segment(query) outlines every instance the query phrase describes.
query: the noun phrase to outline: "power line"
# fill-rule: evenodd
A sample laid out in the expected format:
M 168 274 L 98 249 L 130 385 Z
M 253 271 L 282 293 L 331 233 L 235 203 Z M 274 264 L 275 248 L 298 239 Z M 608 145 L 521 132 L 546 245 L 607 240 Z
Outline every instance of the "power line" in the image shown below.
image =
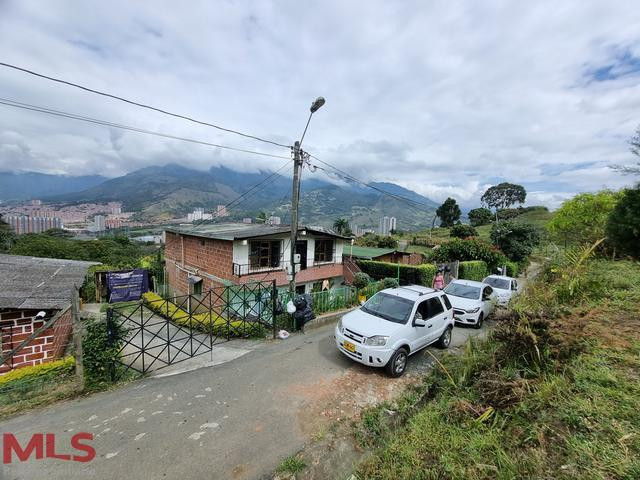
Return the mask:
M 171 112 L 164 109 L 145 104 L 102 91 L 97 90 L 59 78 L 53 77 L 11 64 L 0 62 L 0 66 L 2 66 L 16 70 L 41 78 L 80 89 L 92 93 L 124 102 L 133 105 L 151 110 L 198 124 L 208 126 L 219 130 L 249 138 L 281 147 L 289 149 L 291 146 L 258 137 L 254 135 L 248 134 L 235 130 L 227 128 L 211 123 L 203 121 L 184 115 Z
M 433 206 L 396 194 L 389 192 L 381 188 L 359 179 L 327 162 L 320 159 L 314 155 L 310 155 L 310 157 L 334 170 L 340 178 L 346 179 L 372 189 L 382 194 L 394 199 L 402 202 L 417 209 L 420 207 L 425 207 L 432 210 Z M 321 170 L 328 174 L 327 170 L 324 168 L 313 164 L 312 166 Z
M 259 182 L 225 205 L 224 204 L 225 209 L 230 208 L 236 208 L 247 201 L 250 198 L 268 186 L 275 182 L 275 176 L 279 174 L 280 171 L 289 166 L 291 159 L 285 163 L 276 170 Z M 204 223 L 204 222 L 220 218 L 221 215 L 216 213 L 211 219 L 201 220 L 184 233 L 193 232 L 196 228 Z
M 72 119 L 89 123 L 100 125 L 151 135 L 203 145 L 250 154 L 275 158 L 290 158 L 285 156 L 227 146 L 170 134 L 166 133 L 149 130 L 85 116 L 25 103 L 16 101 L 10 99 L 0 98 L 0 104 L 11 107 L 18 108 L 60 117 Z

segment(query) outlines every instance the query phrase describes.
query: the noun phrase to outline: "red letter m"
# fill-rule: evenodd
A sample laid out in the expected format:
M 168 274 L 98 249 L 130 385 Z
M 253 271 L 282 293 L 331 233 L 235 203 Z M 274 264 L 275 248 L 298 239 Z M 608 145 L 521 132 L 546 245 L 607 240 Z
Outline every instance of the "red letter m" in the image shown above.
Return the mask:
M 34 434 L 31 438 L 25 449 L 23 450 L 14 435 L 10 433 L 3 433 L 3 463 L 8 464 L 12 462 L 12 450 L 20 461 L 27 461 L 35 449 L 36 455 L 36 459 L 43 459 L 44 444 L 43 433 Z

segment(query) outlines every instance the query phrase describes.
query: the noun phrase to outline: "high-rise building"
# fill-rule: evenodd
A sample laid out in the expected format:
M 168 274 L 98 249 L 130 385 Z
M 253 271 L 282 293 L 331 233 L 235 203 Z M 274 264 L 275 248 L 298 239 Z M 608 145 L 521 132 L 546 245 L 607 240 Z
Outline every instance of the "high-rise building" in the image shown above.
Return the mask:
M 396 231 L 396 217 L 391 217 L 385 216 L 380 219 L 379 228 L 379 233 L 382 235 L 389 235 L 391 231 Z
M 94 218 L 94 227 L 95 231 L 104 231 L 105 229 L 105 217 L 102 215 L 95 215 Z
M 24 215 L 5 216 L 4 219 L 12 228 L 17 235 L 28 233 L 41 233 L 51 229 L 63 229 L 63 223 L 59 217 L 26 216 Z
M 267 221 L 268 224 L 273 225 L 280 225 L 281 223 L 281 217 L 277 216 L 270 216 Z
M 216 216 L 219 217 L 224 217 L 228 216 L 228 214 L 227 207 L 224 205 L 218 205 L 216 211 Z
M 199 208 L 195 208 L 193 212 L 188 214 L 187 216 L 187 220 L 191 222 L 196 221 L 209 220 L 213 219 L 213 214 L 207 213 L 205 213 L 204 208 L 198 207 Z

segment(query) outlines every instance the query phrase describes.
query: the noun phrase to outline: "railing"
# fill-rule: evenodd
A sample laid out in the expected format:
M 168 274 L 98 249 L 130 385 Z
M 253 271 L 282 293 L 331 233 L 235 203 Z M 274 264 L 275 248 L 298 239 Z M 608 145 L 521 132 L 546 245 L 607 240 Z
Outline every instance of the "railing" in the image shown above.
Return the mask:
M 278 261 L 277 265 L 269 266 L 257 266 L 251 263 L 245 264 L 233 263 L 232 266 L 234 276 L 242 276 L 262 273 L 282 271 L 286 271 L 287 267 L 292 262 L 281 260 Z M 333 265 L 339 263 L 336 258 L 335 254 L 333 254 L 332 259 L 327 261 L 313 262 L 313 265 L 308 259 L 305 269 L 318 268 L 325 266 Z

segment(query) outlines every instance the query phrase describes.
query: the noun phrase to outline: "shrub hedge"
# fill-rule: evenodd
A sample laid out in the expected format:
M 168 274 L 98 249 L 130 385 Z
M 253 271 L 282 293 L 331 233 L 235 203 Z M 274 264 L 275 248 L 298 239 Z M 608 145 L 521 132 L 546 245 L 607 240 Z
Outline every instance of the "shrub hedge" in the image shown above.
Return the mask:
M 33 366 L 29 366 L 15 369 L 9 372 L 4 375 L 0 376 L 0 386 L 4 386 L 18 380 L 25 380 L 42 379 L 50 377 L 51 379 L 60 380 L 65 377 L 72 375 L 75 369 L 75 359 L 72 355 L 52 362 Z
M 436 260 L 440 262 L 479 260 L 486 262 L 487 266 L 490 271 L 495 271 L 496 268 L 504 264 L 507 260 L 506 256 L 497 248 L 485 241 L 478 238 L 461 239 L 455 238 L 450 241 L 441 245 L 436 254 Z
M 518 276 L 520 269 L 520 267 L 518 263 L 509 261 L 506 264 L 507 276 L 514 277 L 514 278 Z
M 488 268 L 486 262 L 479 260 L 472 261 L 467 261 L 459 262 L 459 266 L 458 277 L 462 279 L 478 281 L 482 281 L 488 274 Z
M 144 301 L 148 308 L 168 319 L 181 326 L 190 327 L 208 333 L 212 333 L 220 335 L 232 334 L 244 325 L 242 321 L 228 321 L 213 311 L 191 315 L 186 311 L 180 308 L 172 302 L 164 299 L 158 295 L 152 292 L 148 292 L 142 295 Z
M 363 272 L 369 274 L 373 279 L 397 278 L 399 273 L 400 284 L 417 284 L 427 286 L 431 286 L 436 272 L 436 266 L 431 264 L 409 265 L 384 262 L 362 260 L 356 262 Z

